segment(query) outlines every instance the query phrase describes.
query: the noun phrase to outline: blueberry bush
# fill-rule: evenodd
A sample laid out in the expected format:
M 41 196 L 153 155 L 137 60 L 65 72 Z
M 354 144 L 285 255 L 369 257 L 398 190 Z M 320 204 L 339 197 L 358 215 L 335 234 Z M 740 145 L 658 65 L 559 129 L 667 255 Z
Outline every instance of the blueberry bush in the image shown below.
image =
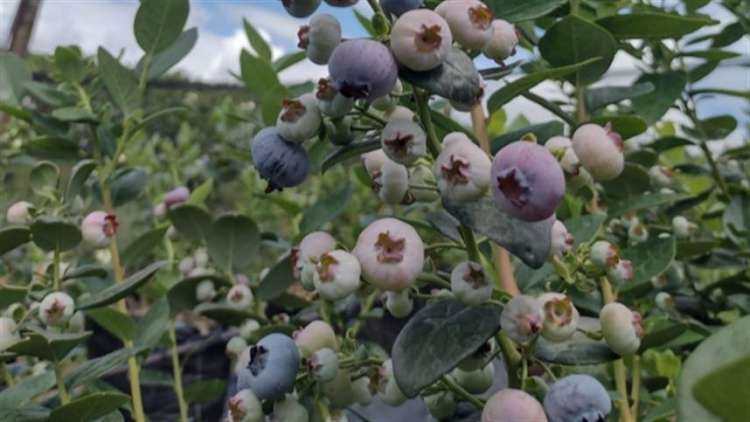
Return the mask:
M 637 0 L 369 0 L 370 16 L 352 9 L 369 38 L 345 38 L 338 18 L 318 10 L 321 0 L 282 0 L 284 10 L 300 20 L 299 51 L 278 57 L 256 28 L 244 21 L 250 47 L 238 57 L 243 93 L 162 92 L 159 83 L 180 80 L 167 72 L 192 50 L 199 33 L 187 27 L 189 0 L 142 0 L 131 26 L 143 57 L 132 67 L 102 47 L 90 57 L 75 46 L 59 46 L 52 55 L 25 59 L 0 52 L 0 134 L 5 220 L 0 229 L 0 374 L 0 421 L 224 420 L 233 422 L 387 420 L 383 408 L 417 403 L 436 420 L 497 422 L 688 421 L 745 421 L 750 413 L 750 146 L 711 148 L 738 128 L 733 115 L 707 115 L 702 103 L 711 97 L 750 99 L 748 90 L 709 87 L 700 82 L 737 54 L 727 48 L 750 32 L 748 1 L 713 1 L 730 19 L 721 23 L 702 11 L 709 1 L 653 2 Z M 522 96 L 555 116 L 543 123 L 507 122 L 504 106 Z M 305 59 L 328 68 L 328 78 L 285 85 L 279 74 Z M 617 55 L 633 61 L 640 74 L 632 84 L 613 86 L 602 81 Z M 543 82 L 558 87 L 563 99 L 544 98 L 531 90 Z M 350 7 L 358 0 L 324 0 L 331 7 Z

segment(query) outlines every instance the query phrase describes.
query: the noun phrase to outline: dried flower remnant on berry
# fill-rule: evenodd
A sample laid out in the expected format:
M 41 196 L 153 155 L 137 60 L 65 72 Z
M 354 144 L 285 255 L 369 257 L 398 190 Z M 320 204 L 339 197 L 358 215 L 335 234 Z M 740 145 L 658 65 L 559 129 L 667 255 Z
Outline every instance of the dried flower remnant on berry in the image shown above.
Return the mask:
M 405 245 L 405 238 L 399 238 L 390 234 L 391 233 L 387 231 L 379 234 L 378 239 L 375 245 L 376 249 L 379 251 L 378 256 L 378 261 L 384 263 L 395 263 L 403 261 L 403 252 Z

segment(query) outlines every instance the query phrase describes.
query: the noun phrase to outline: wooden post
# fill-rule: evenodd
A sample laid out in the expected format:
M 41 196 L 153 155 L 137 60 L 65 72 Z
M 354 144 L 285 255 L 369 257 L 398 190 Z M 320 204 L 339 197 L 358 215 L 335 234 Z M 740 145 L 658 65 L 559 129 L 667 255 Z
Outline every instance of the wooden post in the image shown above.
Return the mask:
M 11 27 L 9 36 L 10 42 L 10 51 L 21 57 L 27 56 L 29 44 L 33 33 L 34 26 L 42 0 L 20 0 L 17 11 Z

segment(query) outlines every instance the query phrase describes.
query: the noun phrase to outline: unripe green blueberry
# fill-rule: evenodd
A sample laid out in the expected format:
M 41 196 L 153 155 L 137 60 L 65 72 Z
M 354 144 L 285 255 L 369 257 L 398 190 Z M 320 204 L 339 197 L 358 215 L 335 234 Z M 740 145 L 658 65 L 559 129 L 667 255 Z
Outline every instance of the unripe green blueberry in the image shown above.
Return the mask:
M 330 325 L 323 321 L 317 320 L 311 322 L 301 330 L 295 332 L 293 338 L 303 358 L 309 357 L 314 352 L 323 348 L 329 348 L 334 350 L 338 350 L 338 342 L 335 333 Z
M 570 338 L 575 332 L 578 326 L 579 314 L 570 297 L 560 293 L 544 293 L 539 298 L 544 311 L 544 319 L 542 335 L 546 340 L 554 342 L 561 342 Z
M 506 388 L 495 393 L 486 403 L 482 411 L 481 422 L 543 422 L 548 422 L 543 408 L 539 402 L 532 396 L 521 390 Z
M 436 186 L 436 180 L 430 168 L 424 165 L 418 165 L 411 168 L 409 177 L 410 185 L 409 194 L 418 202 L 434 202 L 440 198 L 439 194 L 434 189 L 428 188 L 432 186 Z
M 490 339 L 476 350 L 469 356 L 460 362 L 457 367 L 464 371 L 475 371 L 484 368 L 487 362 L 495 352 L 497 346 L 494 340 Z
M 407 166 L 412 164 L 426 153 L 426 135 L 422 127 L 410 119 L 390 118 L 381 133 L 381 145 L 382 149 L 390 159 L 396 162 Z
M 196 266 L 203 267 L 204 267 L 208 266 L 209 258 L 207 251 L 205 248 L 199 248 L 198 250 L 197 248 L 193 254 L 193 257 L 195 261 Z
M 356 257 L 346 251 L 340 250 L 336 250 L 322 254 L 316 266 L 316 270 L 313 275 L 313 282 L 316 289 L 322 298 L 333 301 L 341 299 L 355 292 L 360 287 L 360 281 L 361 267 Z
M 154 207 L 152 211 L 153 215 L 158 219 L 162 219 L 166 217 L 167 211 L 166 204 L 163 202 L 161 202 L 155 206 Z
M 658 308 L 666 312 L 670 311 L 674 309 L 674 300 L 672 296 L 666 292 L 659 292 L 655 297 L 655 302 Z
M 329 233 L 320 231 L 310 233 L 305 236 L 297 247 L 293 250 L 292 257 L 292 264 L 296 272 L 301 272 L 303 264 L 310 263 L 316 264 L 320 259 L 323 254 L 335 250 L 337 242 Z
M 238 357 L 248 346 L 247 341 L 243 338 L 239 336 L 234 336 L 227 342 L 226 347 L 226 354 L 233 358 Z
M 44 297 L 39 308 L 39 318 L 45 325 L 52 326 L 63 326 L 71 317 L 75 309 L 75 305 L 73 299 L 67 294 L 63 292 L 53 292 Z
M 261 327 L 258 321 L 252 319 L 248 319 L 241 325 L 240 330 L 240 336 L 247 340 L 251 339 L 256 331 Z
M 199 283 L 196 287 L 196 297 L 199 302 L 210 302 L 217 294 L 213 281 L 209 280 L 204 280 Z
M 301 143 L 316 136 L 320 128 L 322 122 L 316 99 L 314 94 L 306 94 L 294 100 L 284 100 L 282 110 L 281 110 L 276 123 L 276 127 L 281 137 L 290 142 Z
M 575 240 L 572 234 L 570 234 L 564 224 L 560 220 L 556 220 L 552 225 L 550 238 L 551 242 L 550 251 L 550 257 L 560 257 L 571 251 Z
M 193 257 L 189 256 L 180 260 L 178 264 L 178 269 L 183 275 L 187 275 L 188 274 L 196 267 L 195 262 Z
M 620 259 L 614 266 L 607 269 L 607 275 L 611 281 L 617 284 L 622 284 L 629 281 L 633 279 L 634 275 L 634 270 L 631 260 Z
M 673 182 L 672 178 L 673 176 L 672 171 L 666 167 L 658 165 L 650 167 L 648 172 L 652 186 L 659 188 L 668 188 L 672 186 Z
M 187 276 L 192 278 L 204 276 L 213 274 L 213 271 L 208 269 L 204 267 L 194 267 L 187 275 Z
M 649 237 L 649 233 L 647 227 L 638 220 L 629 226 L 628 233 L 628 237 L 631 243 L 635 244 L 640 243 L 646 241 Z
M 643 332 L 640 314 L 633 312 L 623 304 L 615 302 L 606 305 L 601 309 L 599 317 L 604 338 L 608 345 L 614 352 L 624 356 L 635 353 L 639 349 Z
M 513 340 L 519 343 L 527 343 L 535 337 L 542 331 L 544 319 L 544 312 L 541 302 L 536 298 L 525 295 L 517 295 L 510 300 L 505 306 L 501 315 L 501 326 L 504 333 Z
M 375 185 L 380 199 L 387 204 L 396 205 L 403 202 L 409 189 L 408 171 L 406 167 L 389 159 L 383 165 L 381 169 L 380 176 L 374 180 Z
M 34 205 L 26 201 L 20 201 L 13 204 L 7 209 L 6 216 L 6 223 L 13 225 L 26 225 L 30 223 L 32 219 L 32 215 L 31 215 L 34 210 Z
M 372 402 L 373 395 L 376 390 L 372 387 L 370 378 L 366 376 L 352 380 L 352 391 L 356 402 L 362 406 L 366 406 Z
M 476 200 L 483 197 L 490 185 L 490 174 L 491 162 L 486 153 L 469 139 L 466 135 L 460 132 L 453 132 L 445 136 L 442 144 L 443 148 L 435 162 L 434 171 L 440 193 L 442 197 L 452 202 L 462 203 Z
M 439 4 L 435 11 L 447 21 L 454 39 L 464 48 L 475 50 L 479 50 L 485 47 L 491 41 L 493 34 L 493 14 L 487 5 L 478 0 L 446 0 Z
M 299 281 L 301 286 L 306 290 L 311 292 L 315 291 L 315 279 L 317 271 L 317 264 L 309 261 L 302 264 L 299 273 Z
M 455 266 L 451 273 L 451 291 L 458 300 L 467 305 L 472 306 L 476 306 L 486 302 L 490 299 L 492 292 L 492 287 L 484 270 L 480 264 L 475 262 L 467 261 Z
M 316 97 L 318 101 L 318 106 L 322 114 L 334 118 L 339 118 L 344 116 L 352 109 L 354 102 L 353 98 L 343 96 L 332 84 L 329 79 L 323 78 L 318 80 L 318 85 L 316 93 Z
M 396 318 L 405 318 L 411 314 L 414 305 L 409 293 L 409 289 L 405 289 L 397 292 L 395 291 L 390 291 L 386 292 L 386 301 L 385 306 L 389 313 Z
M 297 399 L 290 395 L 287 395 L 286 399 L 274 403 L 273 410 L 273 414 L 271 418 L 271 422 L 309 422 L 309 414 L 307 410 Z
M 327 64 L 333 51 L 341 42 L 341 26 L 338 20 L 333 16 L 329 14 L 317 14 L 309 22 L 309 24 L 301 27 L 298 32 L 298 46 L 305 50 L 307 58 L 312 62 L 319 65 L 323 65 Z
M 439 420 L 447 418 L 453 415 L 456 409 L 456 402 L 453 393 L 449 391 L 444 391 L 424 397 L 424 402 L 430 415 Z
M 341 146 L 350 144 L 354 139 L 355 137 L 351 129 L 353 119 L 350 115 L 344 117 L 325 122 L 326 130 L 328 137 L 332 144 Z
M 230 398 L 228 404 L 229 410 L 233 421 L 238 422 L 261 422 L 264 420 L 264 416 L 261 402 L 253 392 L 251 389 L 243 389 Z
M 20 341 L 20 337 L 17 331 L 17 327 L 16 323 L 13 319 L 6 317 L 0 317 L 0 353 L 6 350 L 14 344 Z
M 87 215 L 82 222 L 81 227 L 81 232 L 83 240 L 92 247 L 99 248 L 103 248 L 109 246 L 110 240 L 116 233 L 119 225 L 114 214 L 109 214 L 104 211 L 94 211 Z
M 362 155 L 361 158 L 362 163 L 369 176 L 374 180 L 380 177 L 382 168 L 385 163 L 389 160 L 385 153 L 382 149 L 378 149 Z
M 393 372 L 392 360 L 388 358 L 382 365 L 380 369 L 380 384 L 378 390 L 378 395 L 384 403 L 390 406 L 396 407 L 401 405 L 408 399 L 399 388 L 396 382 Z
M 458 384 L 471 394 L 481 394 L 487 391 L 492 385 L 494 380 L 495 370 L 494 366 L 491 361 L 482 368 L 469 371 L 465 371 L 460 368 L 457 368 L 452 371 L 451 375 Z
M 84 331 L 85 327 L 85 314 L 81 311 L 75 311 L 68 322 L 68 330 L 72 332 L 80 332 Z
M 677 238 L 685 239 L 690 237 L 691 233 L 696 226 L 683 216 L 675 216 L 672 220 L 672 225 L 674 233 Z
M 342 409 L 347 407 L 356 401 L 355 400 L 352 391 L 352 385 L 349 370 L 341 368 L 337 373 L 333 380 L 326 383 L 321 383 L 320 386 L 323 395 L 328 399 L 330 407 L 334 409 Z
M 401 106 L 400 105 L 395 107 L 386 114 L 387 120 L 403 120 L 416 121 L 416 116 L 412 110 L 407 107 Z
M 600 269 L 605 270 L 612 268 L 620 261 L 619 253 L 616 247 L 607 241 L 601 240 L 594 243 L 591 248 L 589 258 L 594 265 Z
M 253 303 L 254 298 L 252 292 L 248 286 L 242 285 L 234 285 L 228 292 L 226 297 L 228 304 L 234 308 L 239 309 L 246 309 L 250 307 Z
M 579 127 L 575 132 L 572 138 L 573 147 L 583 167 L 585 167 L 594 179 L 598 181 L 606 181 L 614 179 L 620 175 L 624 168 L 623 141 L 619 134 L 612 131 L 609 123 L 604 127 L 594 124 L 586 124 Z
M 517 44 L 519 43 L 519 36 L 513 24 L 501 19 L 496 19 L 492 21 L 492 36 L 482 50 L 485 56 L 496 61 L 496 62 L 501 63 L 506 59 L 515 53 Z
M 433 69 L 443 63 L 450 49 L 453 39 L 447 21 L 437 13 L 427 9 L 418 9 L 406 12 L 397 19 L 391 31 L 390 47 L 397 61 L 402 65 L 414 71 L 425 71 Z
M 394 218 L 383 218 L 373 222 L 360 233 L 353 253 L 359 260 L 365 280 L 383 290 L 398 291 L 405 289 L 411 286 L 421 272 L 424 264 L 424 245 L 419 235 L 412 226 Z
M 562 136 L 555 136 L 549 139 L 548 139 L 544 146 L 551 152 L 554 157 L 558 159 L 561 167 L 567 175 L 578 175 L 581 165 L 579 160 L 573 148 L 571 140 L 569 138 Z
M 316 381 L 324 383 L 332 381 L 336 376 L 339 369 L 339 361 L 336 352 L 329 348 L 323 348 L 313 353 L 310 357 L 306 359 L 306 364 L 309 371 Z

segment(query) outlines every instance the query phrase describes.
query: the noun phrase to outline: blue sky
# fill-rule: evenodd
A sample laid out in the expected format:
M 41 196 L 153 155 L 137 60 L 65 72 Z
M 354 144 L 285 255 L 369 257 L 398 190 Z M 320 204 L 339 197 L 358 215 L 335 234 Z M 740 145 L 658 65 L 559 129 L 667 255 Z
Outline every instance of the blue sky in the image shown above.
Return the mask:
M 273 45 L 275 54 L 296 51 L 296 33 L 299 26 L 306 23 L 306 19 L 296 19 L 286 14 L 279 0 L 192 0 L 188 27 L 197 26 L 200 34 L 198 44 L 178 68 L 196 80 L 230 82 L 229 70 L 237 72 L 239 50 L 249 47 L 241 25 L 243 17 L 252 22 Z M 114 53 L 124 49 L 125 62 L 136 63 L 141 53 L 133 37 L 131 26 L 138 4 L 138 0 L 45 0 L 31 44 L 32 51 L 49 53 L 59 44 L 77 44 L 90 54 L 101 44 Z M 750 40 L 746 37 L 729 48 L 743 55 L 701 82 L 700 87 L 722 87 L 750 91 Z M 704 101 L 699 111 L 703 117 L 728 113 L 747 124 L 750 120 L 744 110 L 748 108 L 747 102 L 726 97 L 721 97 Z M 637 63 L 623 53 L 618 53 L 614 63 L 601 84 L 628 85 L 640 74 Z M 367 35 L 354 18 L 352 8 L 333 8 L 324 3 L 316 13 L 330 13 L 341 21 L 345 38 L 353 38 Z M 286 71 L 282 78 L 288 81 L 315 79 L 326 75 L 326 67 L 304 62 Z M 533 121 L 550 119 L 549 113 L 524 99 L 516 99 L 506 107 L 511 117 L 522 112 Z M 0 0 L 0 43 L 6 43 L 7 31 L 19 0 Z M 734 19 L 717 5 L 710 4 L 701 11 L 724 23 Z M 551 98 L 563 98 L 553 83 L 545 83 L 534 89 L 536 93 Z M 365 15 L 372 14 L 366 1 L 361 0 L 355 7 Z M 521 51 L 514 59 L 525 60 L 532 56 L 529 52 Z M 494 65 L 485 59 L 478 59 L 477 64 L 480 68 Z M 494 82 L 489 87 L 490 91 L 504 82 Z M 703 31 L 707 33 L 717 31 L 715 27 Z M 698 45 L 696 49 L 706 47 Z

